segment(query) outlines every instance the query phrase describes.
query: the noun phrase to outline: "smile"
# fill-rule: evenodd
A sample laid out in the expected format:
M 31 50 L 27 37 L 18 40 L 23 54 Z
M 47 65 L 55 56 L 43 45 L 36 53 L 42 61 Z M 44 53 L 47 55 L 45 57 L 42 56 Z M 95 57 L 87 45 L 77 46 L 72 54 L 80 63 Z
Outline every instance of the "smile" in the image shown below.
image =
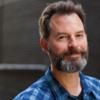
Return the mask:
M 67 60 L 76 60 L 80 58 L 81 56 L 81 54 L 79 53 L 75 54 L 73 54 L 69 56 L 65 56 L 64 59 Z

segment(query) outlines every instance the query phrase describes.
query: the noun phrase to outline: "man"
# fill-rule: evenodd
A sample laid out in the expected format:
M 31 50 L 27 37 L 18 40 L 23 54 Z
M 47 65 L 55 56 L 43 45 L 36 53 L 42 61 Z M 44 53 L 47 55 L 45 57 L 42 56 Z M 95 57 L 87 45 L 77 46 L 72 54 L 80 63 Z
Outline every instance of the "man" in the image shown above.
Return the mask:
M 44 10 L 41 16 L 39 21 L 40 29 L 40 44 L 42 48 L 43 51 L 49 56 L 51 64 L 44 76 L 34 83 L 27 89 L 21 93 L 17 96 L 16 96 L 14 100 L 100 100 L 100 81 L 95 78 L 88 76 L 84 75 L 81 71 L 83 70 L 87 63 L 88 54 L 88 50 L 87 35 L 84 28 L 85 24 L 85 14 L 83 10 L 81 5 L 70 0 L 66 0 L 68 1 L 60 1 L 53 3 L 49 4 Z

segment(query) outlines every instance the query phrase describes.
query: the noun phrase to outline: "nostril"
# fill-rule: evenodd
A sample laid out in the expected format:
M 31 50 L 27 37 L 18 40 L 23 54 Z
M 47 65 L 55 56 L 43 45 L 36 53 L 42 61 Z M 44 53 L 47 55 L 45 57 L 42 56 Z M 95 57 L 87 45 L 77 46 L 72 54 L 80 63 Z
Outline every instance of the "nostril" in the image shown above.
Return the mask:
M 69 47 L 71 48 L 75 47 L 73 48 L 77 47 L 77 42 L 75 41 L 70 41 L 69 43 Z

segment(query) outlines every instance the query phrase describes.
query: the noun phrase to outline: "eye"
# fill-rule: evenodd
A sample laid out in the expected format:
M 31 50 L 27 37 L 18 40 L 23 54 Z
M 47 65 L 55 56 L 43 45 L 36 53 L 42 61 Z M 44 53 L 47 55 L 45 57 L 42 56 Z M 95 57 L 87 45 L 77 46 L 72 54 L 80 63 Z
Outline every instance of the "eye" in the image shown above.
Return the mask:
M 58 40 L 62 40 L 66 39 L 66 36 L 62 35 L 58 37 Z
M 59 39 L 61 39 L 65 38 L 65 36 L 59 36 Z
M 81 34 L 76 34 L 77 39 L 78 38 L 81 38 L 85 35 Z

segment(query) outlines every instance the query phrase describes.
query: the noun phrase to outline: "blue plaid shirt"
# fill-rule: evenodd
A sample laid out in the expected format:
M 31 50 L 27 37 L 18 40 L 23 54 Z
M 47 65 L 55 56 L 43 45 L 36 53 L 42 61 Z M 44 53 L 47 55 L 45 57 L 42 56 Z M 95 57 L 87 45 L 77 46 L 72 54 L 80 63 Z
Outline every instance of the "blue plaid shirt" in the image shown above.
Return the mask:
M 44 76 L 34 83 L 28 88 L 26 90 L 22 92 L 13 99 L 14 100 L 79 100 L 74 98 L 69 98 L 71 97 L 69 93 L 63 88 L 57 80 L 56 80 L 51 72 L 50 67 L 45 74 Z M 98 80 L 95 78 L 88 76 L 87 76 L 82 73 L 80 73 L 81 82 L 83 86 L 83 100 L 100 100 L 100 80 Z

